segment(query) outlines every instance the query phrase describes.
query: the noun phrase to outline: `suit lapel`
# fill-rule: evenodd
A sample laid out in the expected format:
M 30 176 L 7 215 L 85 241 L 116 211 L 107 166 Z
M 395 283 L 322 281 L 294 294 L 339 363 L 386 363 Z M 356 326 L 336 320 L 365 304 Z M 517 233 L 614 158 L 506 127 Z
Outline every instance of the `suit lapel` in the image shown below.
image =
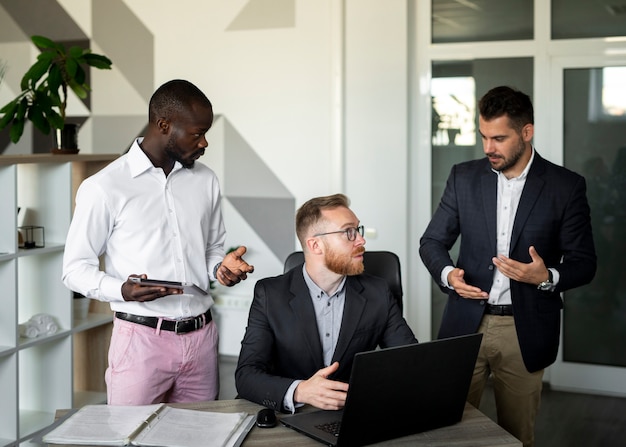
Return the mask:
M 341 361 L 352 339 L 365 308 L 366 299 L 361 295 L 363 287 L 358 278 L 349 276 L 346 280 L 346 291 L 344 309 L 341 327 L 335 350 L 333 354 L 333 361 Z
M 318 328 L 316 322 L 315 310 L 311 301 L 309 289 L 307 287 L 301 270 L 294 272 L 290 287 L 290 291 L 292 295 L 291 299 L 289 303 L 295 317 L 298 321 L 298 327 L 303 331 L 307 345 L 308 350 L 313 359 L 315 364 L 321 364 L 323 361 L 323 355 Z
M 485 223 L 487 230 L 488 239 L 490 244 L 491 252 L 493 254 L 497 253 L 496 241 L 497 239 L 497 231 L 496 227 L 497 221 L 497 175 L 492 172 L 491 168 L 487 165 L 486 170 L 481 179 L 481 189 L 483 204 L 485 211 Z
M 533 164 L 530 168 L 522 193 L 516 214 L 512 231 L 510 245 L 510 253 L 513 253 L 522 231 L 529 216 L 536 202 L 540 195 L 545 183 L 543 179 L 543 173 L 545 170 L 544 160 L 535 151 L 535 156 Z

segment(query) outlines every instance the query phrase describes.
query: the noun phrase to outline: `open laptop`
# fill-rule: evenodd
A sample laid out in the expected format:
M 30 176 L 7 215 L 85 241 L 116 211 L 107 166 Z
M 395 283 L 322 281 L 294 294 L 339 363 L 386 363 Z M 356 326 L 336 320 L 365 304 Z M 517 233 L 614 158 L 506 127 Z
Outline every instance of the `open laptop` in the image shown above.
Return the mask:
M 359 446 L 383 441 L 454 424 L 461 420 L 481 340 L 483 334 L 473 334 L 428 342 L 359 353 L 355 355 L 345 407 L 338 411 L 319 410 L 284 416 L 279 420 L 285 425 L 330 446 Z M 338 425 L 340 429 L 334 434 L 329 429 Z

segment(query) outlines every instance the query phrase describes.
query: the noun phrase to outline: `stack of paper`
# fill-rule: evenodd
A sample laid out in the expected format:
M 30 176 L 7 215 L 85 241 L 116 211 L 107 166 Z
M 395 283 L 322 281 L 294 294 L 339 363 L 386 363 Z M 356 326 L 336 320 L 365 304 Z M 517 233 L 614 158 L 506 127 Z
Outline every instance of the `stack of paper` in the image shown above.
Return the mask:
M 160 403 L 155 405 L 134 406 L 87 405 L 71 416 L 58 427 L 43 437 L 43 442 L 56 444 L 101 445 L 121 446 L 126 445 L 176 447 L 238 447 L 254 424 L 254 416 L 243 413 L 225 413 L 173 408 Z

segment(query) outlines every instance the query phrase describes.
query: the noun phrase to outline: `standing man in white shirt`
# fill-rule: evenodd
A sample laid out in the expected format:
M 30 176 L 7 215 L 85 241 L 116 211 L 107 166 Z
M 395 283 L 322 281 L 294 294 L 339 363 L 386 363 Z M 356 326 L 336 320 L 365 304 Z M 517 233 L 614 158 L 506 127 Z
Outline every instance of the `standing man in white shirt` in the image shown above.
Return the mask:
M 219 391 L 218 355 L 218 333 L 209 308 L 214 304 L 211 295 L 190 294 L 174 288 L 140 285 L 130 279 L 138 277 L 193 283 L 207 291 L 211 279 L 228 287 L 245 279 L 255 269 L 241 258 L 247 250 L 243 246 L 224 256 L 225 231 L 220 204 L 220 188 L 215 172 L 197 161 L 208 145 L 205 135 L 212 125 L 214 117 L 211 102 L 195 85 L 183 80 L 171 80 L 157 89 L 150 100 L 148 128 L 145 137 L 135 140 L 128 152 L 82 183 L 77 193 L 75 211 L 68 233 L 63 264 L 63 282 L 67 287 L 88 297 L 109 303 L 115 315 L 106 379 L 108 403 L 114 405 L 140 405 L 164 402 L 190 402 L 216 399 Z M 99 268 L 102 256 L 105 269 Z

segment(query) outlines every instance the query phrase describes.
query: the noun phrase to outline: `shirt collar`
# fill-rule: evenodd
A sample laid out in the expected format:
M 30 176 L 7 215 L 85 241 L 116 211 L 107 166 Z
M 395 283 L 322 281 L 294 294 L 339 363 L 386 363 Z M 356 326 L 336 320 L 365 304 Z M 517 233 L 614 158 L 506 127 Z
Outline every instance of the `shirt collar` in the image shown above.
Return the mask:
M 531 166 L 534 160 L 535 154 L 535 150 L 533 145 L 531 145 L 531 157 L 525 168 L 521 174 L 520 173 L 519 179 L 525 179 L 527 176 Z
M 148 157 L 141 148 L 140 145 L 144 138 L 140 137 L 135 139 L 128 152 L 128 163 L 132 178 L 136 177 L 149 170 L 156 169 Z M 182 168 L 182 165 L 176 160 L 172 172 Z
M 320 297 L 325 293 L 311 278 L 306 270 L 306 264 L 304 264 L 302 268 L 304 279 L 307 286 L 309 290 L 311 297 Z M 342 280 L 334 294 L 336 295 L 341 292 L 345 285 L 346 279 L 345 275 Z

